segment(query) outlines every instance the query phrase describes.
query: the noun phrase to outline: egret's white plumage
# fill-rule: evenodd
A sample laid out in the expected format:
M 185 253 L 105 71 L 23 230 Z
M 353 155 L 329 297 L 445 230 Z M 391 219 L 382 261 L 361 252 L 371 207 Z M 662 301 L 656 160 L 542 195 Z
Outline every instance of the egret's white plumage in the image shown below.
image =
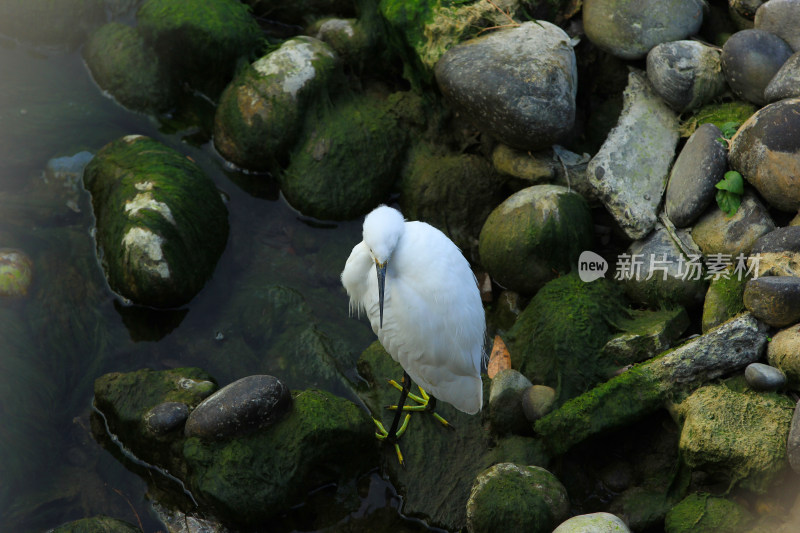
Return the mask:
M 367 215 L 363 228 L 363 240 L 353 248 L 341 276 L 342 282 L 350 298 L 351 311 L 365 312 L 375 333 L 386 350 L 403 368 L 414 382 L 434 396 L 469 414 L 477 413 L 482 407 L 481 363 L 484 356 L 485 317 L 476 280 L 467 261 L 455 244 L 439 230 L 423 222 L 405 222 L 399 211 L 386 206 L 380 206 Z M 385 265 L 385 282 L 382 325 L 381 323 L 378 279 L 379 265 Z

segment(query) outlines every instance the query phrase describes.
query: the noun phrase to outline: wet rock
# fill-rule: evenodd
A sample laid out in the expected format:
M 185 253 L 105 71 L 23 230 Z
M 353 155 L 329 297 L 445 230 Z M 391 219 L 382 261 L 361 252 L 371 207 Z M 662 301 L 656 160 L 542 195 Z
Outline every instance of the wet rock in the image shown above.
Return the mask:
M 411 150 L 400 185 L 400 204 L 405 217 L 409 220 L 421 220 L 441 229 L 458 247 L 471 257 L 478 259 L 478 237 L 483 226 L 492 209 L 502 202 L 507 193 L 503 186 L 504 180 L 494 170 L 489 162 L 477 155 L 445 151 L 428 144 L 420 143 Z
M 758 319 L 774 327 L 782 327 L 800 321 L 800 278 L 787 276 L 768 276 L 748 281 L 743 296 L 744 303 L 748 310 L 754 314 Z
M 206 439 L 218 439 L 247 434 L 274 424 L 291 408 L 291 397 L 288 388 L 275 377 L 267 375 L 255 375 L 242 378 L 226 386 L 204 400 L 190 414 L 185 427 L 185 436 L 190 437 L 198 437 Z
M 223 92 L 215 115 L 214 128 L 214 145 L 222 156 L 240 167 L 256 170 L 276 170 L 278 165 L 284 161 L 286 153 L 298 139 L 306 113 L 314 106 L 314 99 L 326 86 L 333 74 L 337 63 L 336 55 L 331 47 L 319 40 L 304 35 L 286 41 L 276 50 L 264 56 L 239 73 Z
M 786 377 L 781 371 L 771 366 L 760 363 L 751 363 L 745 369 L 745 377 L 748 385 L 755 390 L 762 391 L 778 391 L 784 387 L 786 383 Z
M 561 523 L 552 533 L 630 533 L 630 530 L 623 520 L 612 514 L 604 512 L 597 512 L 575 516 Z
M 736 95 L 759 106 L 764 106 L 767 102 L 764 96 L 764 91 L 770 81 L 785 62 L 792 54 L 792 48 L 779 37 L 766 31 L 754 29 L 748 29 L 736 33 L 728 39 L 723 47 L 722 58 L 722 65 L 724 74 L 729 86 Z
M 238 60 L 249 56 L 260 44 L 262 33 L 257 23 L 244 4 L 227 0 L 146 0 L 137 11 L 137 29 L 158 55 L 164 71 L 170 75 L 171 81 L 175 86 L 185 83 L 215 99 L 233 76 Z
M 718 139 L 722 137 L 722 131 L 712 123 L 706 123 L 699 126 L 687 141 L 677 158 L 671 170 L 665 197 L 665 210 L 668 218 L 679 228 L 691 225 L 714 200 L 716 192 L 715 185 L 723 178 L 727 165 L 727 149 Z
M 43 176 L 43 182 L 50 196 L 53 196 L 70 211 L 76 213 L 81 212 L 81 204 L 85 194 L 85 190 L 82 184 L 82 178 L 85 168 L 95 155 L 87 151 L 82 151 L 70 156 L 54 157 L 47 162 Z M 47 206 L 49 211 L 62 215 L 53 207 Z
M 704 493 L 693 493 L 685 498 L 671 509 L 667 514 L 665 520 L 665 533 L 689 533 L 717 531 L 748 531 L 755 518 L 745 507 L 731 500 L 714 496 Z
M 746 266 L 737 270 L 738 265 L 731 265 L 720 275 L 712 278 L 704 300 L 701 328 L 703 332 L 707 332 L 745 310 L 743 295 L 747 281 L 753 277 L 753 273 L 749 273 Z
M 133 27 L 117 22 L 110 22 L 94 32 L 82 50 L 84 60 L 98 86 L 109 94 L 122 105 L 135 111 L 154 112 L 165 111 L 171 107 L 175 98 L 173 90 L 160 66 L 158 57 L 153 49 L 145 43 L 144 39 Z
M 755 242 L 750 253 L 749 264 L 759 276 L 791 276 L 800 277 L 800 226 L 787 226 L 789 227 L 778 228 L 764 235 Z
M 701 302 L 706 291 L 707 283 L 702 274 L 699 257 L 686 257 L 680 247 L 662 224 L 657 224 L 654 230 L 645 238 L 633 242 L 624 255 L 619 255 L 615 279 L 621 280 L 626 294 L 634 301 L 656 307 L 667 305 L 697 306 Z
M 684 420 L 679 446 L 682 458 L 691 469 L 727 476 L 732 486 L 740 485 L 744 488 L 762 493 L 784 468 L 786 463 L 786 445 L 794 404 L 790 399 L 782 395 L 751 392 L 736 392 L 723 385 L 708 385 L 697 390 L 676 408 Z
M 772 103 L 787 98 L 796 98 L 800 97 L 800 52 L 797 52 L 788 59 L 771 80 L 764 91 L 764 96 L 767 101 Z
M 588 205 L 582 197 L 566 188 L 555 185 L 537 185 L 522 190 L 512 195 L 490 213 L 480 233 L 479 248 L 481 263 L 495 281 L 503 287 L 525 294 L 531 294 L 560 273 L 573 270 L 582 251 L 591 248 L 593 233 L 593 226 Z
M 498 373 L 492 380 L 489 399 L 489 414 L 494 431 L 501 435 L 509 433 L 523 434 L 530 433 L 531 429 L 523 410 L 523 391 L 531 387 L 531 383 L 525 376 L 513 369 L 506 369 Z
M 104 0 L 65 0 L 55 4 L 48 0 L 4 1 L 0 5 L 0 32 L 11 37 L 36 44 L 69 48 L 70 49 L 78 47 L 92 30 L 104 23 L 106 18 Z
M 689 318 L 683 306 L 669 309 L 652 310 L 631 310 L 620 323 L 620 327 L 625 331 L 610 339 L 603 347 L 601 353 L 603 357 L 613 361 L 620 367 L 644 361 L 666 350 L 680 337 L 690 324 Z
M 189 408 L 185 403 L 177 402 L 165 402 L 155 406 L 143 416 L 147 427 L 151 432 L 158 436 L 164 435 L 183 426 L 189 416 Z
M 575 101 L 577 86 L 577 69 L 575 55 L 568 35 L 558 27 L 546 21 L 533 21 L 472 39 L 449 49 L 436 64 L 435 74 L 439 88 L 450 103 L 473 121 L 479 129 L 509 146 L 525 150 L 534 150 L 547 147 L 564 139 L 572 129 L 575 118 Z
M 800 473 L 800 410 L 797 403 L 794 409 L 787 442 L 787 455 L 790 466 L 795 473 Z
M 652 90 L 649 83 L 641 72 L 634 71 L 629 74 L 629 82 L 624 94 L 624 107 L 618 123 L 587 167 L 587 176 L 597 195 L 630 239 L 639 239 L 648 234 L 655 225 L 658 207 L 665 187 L 670 165 L 673 159 L 678 139 L 678 124 L 676 116 Z
M 26 296 L 33 278 L 33 262 L 25 253 L 19 250 L 7 248 L 0 248 L 0 298 L 10 298 L 21 297 Z
M 522 391 L 522 404 L 523 412 L 528 422 L 532 423 L 549 413 L 554 408 L 557 393 L 554 388 L 543 385 L 533 385 Z
M 694 34 L 699 30 L 703 19 L 702 4 L 694 0 L 671 0 L 667 2 L 660 2 L 656 0 L 639 1 L 633 0 L 585 0 L 583 8 L 583 22 L 587 37 L 597 46 L 622 59 L 637 59 L 645 56 L 651 48 L 660 43 L 679 40 Z
M 162 308 L 178 307 L 187 303 L 197 294 L 211 276 L 227 241 L 228 228 L 227 211 L 213 181 L 193 162 L 175 150 L 144 136 L 130 135 L 107 144 L 87 166 L 84 175 L 84 184 L 91 194 L 96 224 L 96 239 L 99 256 L 110 287 L 124 298 L 138 304 Z
M 106 516 L 99 515 L 93 517 L 85 518 L 67 523 L 50 530 L 53 533 L 104 533 L 108 532 L 121 533 L 136 533 L 142 531 L 137 527 L 127 522 Z
M 421 121 L 421 99 L 412 93 L 395 93 L 385 100 L 378 97 L 357 98 L 339 102 L 317 121 L 310 122 L 303 141 L 296 146 L 289 165 L 279 178 L 281 190 L 290 204 L 305 215 L 320 219 L 335 220 L 353 219 L 367 212 L 386 200 L 397 176 L 397 169 L 406 153 L 410 131 L 407 121 Z
M 768 346 L 767 354 L 767 358 L 770 365 L 778 369 L 786 376 L 789 387 L 796 391 L 800 391 L 800 326 L 795 324 L 780 331 L 773 336 L 771 341 Z
M 732 372 L 760 359 L 767 338 L 762 326 L 752 315 L 745 313 L 704 334 L 614 377 L 566 403 L 535 423 L 535 430 L 542 437 L 551 453 L 560 454 L 593 435 L 629 424 L 661 408 L 667 399 L 694 389 L 709 381 Z
M 725 78 L 722 72 L 720 53 L 714 48 L 696 41 L 686 40 L 658 44 L 647 53 L 647 77 L 651 81 L 654 90 L 671 107 L 678 112 L 683 112 L 700 107 L 722 92 L 726 86 Z
M 565 488 L 555 476 L 543 468 L 532 466 L 525 466 L 508 463 L 500 463 L 481 473 L 475 480 L 467 505 L 467 528 L 470 533 L 486 533 L 494 531 L 525 531 L 533 533 L 551 532 L 553 528 L 567 517 L 569 512 L 569 499 Z
M 780 101 L 762 108 L 745 122 L 731 140 L 729 159 L 731 167 L 740 172 L 747 181 L 753 185 L 770 205 L 783 211 L 796 211 L 800 206 L 800 97 Z
M 359 21 L 355 19 L 326 18 L 316 21 L 308 30 L 308 34 L 326 43 L 332 48 L 345 64 L 349 64 L 357 68 L 369 58 L 369 37 Z
M 767 210 L 754 194 L 746 190 L 742 198 L 740 206 L 736 213 L 730 217 L 715 204 L 711 205 L 707 211 L 693 226 L 691 236 L 707 258 L 713 254 L 722 254 L 721 258 L 726 258 L 732 262 L 736 261 L 739 254 L 749 254 L 754 244 L 759 238 L 775 229 L 775 225 Z
M 797 0 L 770 0 L 760 5 L 755 13 L 754 24 L 755 28 L 771 32 L 781 38 L 789 44 L 795 52 L 800 52 L 800 34 L 797 30 L 800 26 L 800 2 Z

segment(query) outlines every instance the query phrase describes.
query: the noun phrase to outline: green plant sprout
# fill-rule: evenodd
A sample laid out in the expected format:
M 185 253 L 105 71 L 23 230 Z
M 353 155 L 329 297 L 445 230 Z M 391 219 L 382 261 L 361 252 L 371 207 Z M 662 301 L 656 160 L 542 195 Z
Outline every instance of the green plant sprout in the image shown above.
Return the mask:
M 716 194 L 716 200 L 719 207 L 723 211 L 729 216 L 733 216 L 737 211 L 741 203 L 741 198 L 744 192 L 743 181 L 742 175 L 736 171 L 727 171 L 722 179 L 715 186 L 718 190 Z

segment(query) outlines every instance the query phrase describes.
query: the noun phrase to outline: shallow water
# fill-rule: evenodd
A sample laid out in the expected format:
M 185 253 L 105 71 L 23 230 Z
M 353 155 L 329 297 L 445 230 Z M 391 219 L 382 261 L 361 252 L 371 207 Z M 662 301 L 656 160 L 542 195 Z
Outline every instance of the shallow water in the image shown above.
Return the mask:
M 249 176 L 229 168 L 215 152 L 202 127 L 181 125 L 181 120 L 161 120 L 128 111 L 100 93 L 77 52 L 41 53 L 5 40 L 0 43 L 0 247 L 16 247 L 30 256 L 34 264 L 34 282 L 24 300 L 0 300 L 0 521 L 0 530 L 35 531 L 48 529 L 70 520 L 103 513 L 142 526 L 146 532 L 162 529 L 151 514 L 144 483 L 92 440 L 89 425 L 94 378 L 108 372 L 198 366 L 208 371 L 223 385 L 250 374 L 271 373 L 297 389 L 315 386 L 352 396 L 339 382 L 299 371 L 272 349 L 282 331 L 261 331 L 257 315 L 266 286 L 281 285 L 298 291 L 309 308 L 308 320 L 338 343 L 339 365 L 352 367 L 359 353 L 374 339 L 365 322 L 348 317 L 348 303 L 338 277 L 351 248 L 360 238 L 360 221 L 323 225 L 302 218 L 284 202 L 267 176 Z M 213 180 L 226 197 L 231 229 L 228 244 L 211 281 L 191 303 L 179 311 L 157 312 L 127 307 L 108 289 L 95 255 L 90 200 L 84 189 L 43 178 L 48 160 L 87 151 L 94 153 L 115 138 L 134 133 L 150 136 L 193 158 Z M 377 514 L 397 523 L 398 498 L 380 477 L 373 475 L 361 480 L 363 500 L 361 515 Z M 405 521 L 403 528 L 420 526 Z

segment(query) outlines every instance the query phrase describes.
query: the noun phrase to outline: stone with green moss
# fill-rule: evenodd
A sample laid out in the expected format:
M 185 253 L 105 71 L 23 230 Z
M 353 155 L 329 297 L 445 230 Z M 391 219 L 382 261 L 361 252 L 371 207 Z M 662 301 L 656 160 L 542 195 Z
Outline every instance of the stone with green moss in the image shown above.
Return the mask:
M 743 506 L 729 499 L 718 497 L 705 493 L 693 493 L 672 508 L 667 514 L 665 520 L 665 533 L 743 533 L 751 531 L 750 527 L 754 521 L 754 516 Z
M 727 476 L 731 487 L 738 485 L 756 492 L 764 492 L 788 464 L 786 452 L 788 434 L 795 405 L 788 397 L 774 393 L 737 392 L 723 385 L 708 385 L 697 390 L 677 407 L 678 412 L 684 420 L 679 447 L 682 456 L 687 465 L 693 469 Z
M 305 215 L 320 219 L 341 220 L 356 218 L 385 201 L 398 175 L 409 140 L 409 120 L 414 123 L 420 118 L 421 100 L 410 93 L 395 93 L 386 99 L 375 96 L 364 96 L 338 102 L 321 117 L 312 116 L 307 119 L 307 128 L 304 134 L 305 140 L 296 146 L 287 169 L 280 176 L 281 189 L 287 200 L 293 207 Z
M 136 533 L 141 531 L 139 528 L 127 522 L 106 516 L 100 515 L 70 522 L 57 527 L 51 530 L 52 533 Z
M 363 2 L 355 2 L 335 0 L 297 0 L 290 2 L 279 0 L 242 0 L 243 3 L 249 5 L 255 15 L 274 21 L 279 21 L 278 24 L 287 25 L 297 25 L 302 26 L 307 25 L 320 18 L 334 15 L 344 17 L 349 17 L 355 14 L 355 10 L 359 7 L 363 8 Z
M 307 33 L 328 44 L 336 53 L 344 63 L 358 70 L 363 67 L 365 62 L 371 58 L 373 51 L 370 47 L 370 37 L 360 19 L 324 18 L 316 21 L 307 29 Z
M 205 441 L 195 437 L 185 439 L 183 455 L 188 467 L 188 487 L 197 498 L 209 504 L 221 516 L 234 523 L 249 526 L 260 524 L 302 501 L 311 489 L 332 483 L 347 483 L 375 467 L 377 445 L 374 435 L 374 426 L 365 412 L 350 401 L 316 388 L 293 392 L 293 406 L 289 413 L 278 423 L 246 436 L 220 441 Z
M 243 69 L 223 92 L 215 115 L 214 138 L 215 147 L 225 158 L 240 167 L 255 170 L 276 170 L 278 166 L 286 163 L 286 154 L 297 140 L 302 127 L 304 117 L 314 105 L 315 99 L 327 88 L 337 64 L 336 54 L 326 43 L 312 37 L 300 36 L 284 42 L 280 47 Z
M 620 366 L 642 362 L 668 349 L 691 324 L 688 315 L 682 306 L 669 309 L 650 310 L 642 309 L 631 309 L 621 318 L 616 321 L 616 326 L 623 331 L 613 337 L 603 346 L 601 354 L 604 359 L 608 359 Z
M 262 35 L 258 24 L 251 15 L 247 6 L 236 0 L 146 0 L 137 11 L 138 30 L 155 51 L 174 84 L 186 84 L 215 99 L 232 77 L 240 60 L 248 60 L 257 53 L 262 41 Z
M 162 308 L 178 307 L 187 303 L 197 294 L 211 276 L 227 241 L 228 231 L 227 211 L 213 181 L 194 163 L 182 154 L 152 139 L 138 135 L 130 135 L 112 142 L 103 147 L 85 169 L 84 184 L 91 194 L 96 224 L 96 238 L 98 251 L 110 288 L 133 303 Z
M 104 0 L 60 0 L 56 2 L 52 0 L 4 0 L 0 5 L 0 32 L 13 38 L 47 46 L 74 48 L 80 45 L 91 30 L 103 24 L 106 18 Z
M 491 212 L 482 228 L 479 238 L 479 250 L 481 263 L 495 281 L 506 288 L 525 294 L 533 294 L 551 279 L 575 269 L 581 252 L 591 248 L 593 237 L 593 224 L 589 208 L 584 198 L 564 187 L 553 185 L 537 185 L 522 190 L 512 195 Z
M 512 366 L 535 383 L 547 385 L 557 390 L 557 405 L 584 392 L 605 379 L 616 367 L 613 360 L 602 360 L 598 356 L 605 343 L 618 332 L 615 322 L 624 317 L 627 308 L 619 287 L 604 278 L 586 284 L 575 274 L 569 274 L 555 279 L 544 286 L 529 303 L 505 337 L 510 354 Z
M 695 111 L 684 120 L 681 125 L 681 135 L 688 138 L 701 124 L 708 123 L 712 123 L 721 129 L 725 125 L 731 123 L 739 125 L 743 124 L 757 109 L 755 106 L 749 103 L 740 101 L 734 101 L 718 104 L 708 104 Z
M 569 500 L 566 489 L 553 474 L 541 467 L 519 465 L 511 463 L 501 463 L 493 466 L 480 474 L 473 485 L 467 505 L 467 528 L 472 533 L 487 533 L 497 531 L 524 531 L 534 533 L 549 533 L 569 515 Z
M 729 266 L 719 277 L 711 280 L 704 302 L 702 318 L 702 331 L 705 332 L 724 322 L 744 310 L 743 294 L 747 282 L 753 275 L 734 271 L 735 266 Z
M 174 99 L 173 90 L 160 67 L 158 57 L 134 28 L 118 22 L 110 22 L 94 32 L 82 50 L 82 55 L 95 80 L 99 86 L 121 104 L 130 109 L 147 112 L 168 110 Z
M 410 220 L 422 220 L 440 229 L 470 256 L 477 258 L 479 234 L 483 225 L 493 208 L 503 200 L 503 181 L 484 158 L 473 154 L 459 154 L 439 149 L 429 144 L 419 143 L 411 151 L 400 184 L 400 205 L 405 216 Z

